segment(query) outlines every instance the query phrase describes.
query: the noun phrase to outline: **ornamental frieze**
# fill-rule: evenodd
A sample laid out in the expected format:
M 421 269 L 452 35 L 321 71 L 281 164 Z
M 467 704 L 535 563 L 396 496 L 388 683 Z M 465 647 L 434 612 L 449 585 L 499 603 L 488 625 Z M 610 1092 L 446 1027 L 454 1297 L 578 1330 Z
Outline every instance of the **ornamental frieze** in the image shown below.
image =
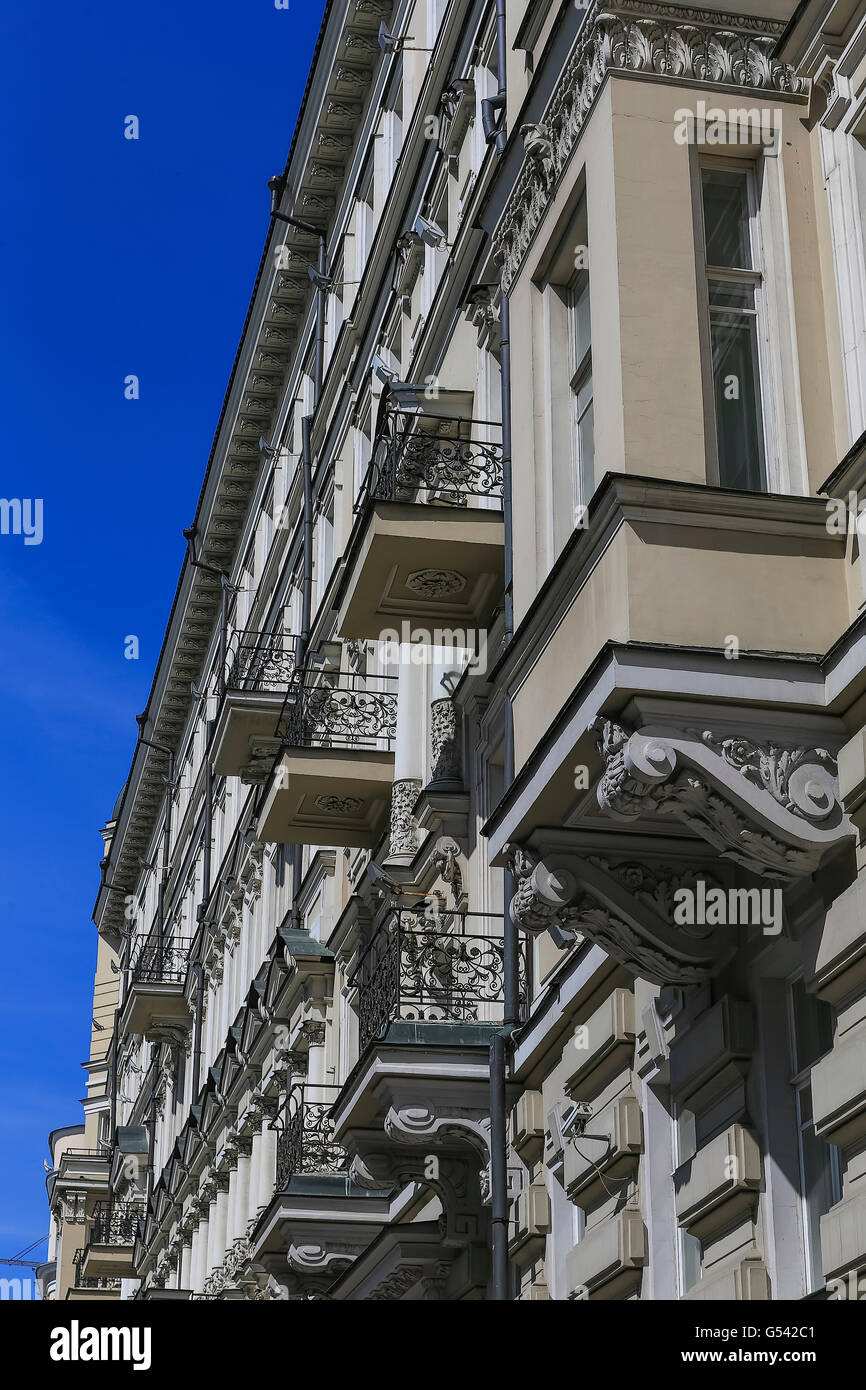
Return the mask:
M 772 52 L 784 26 L 771 20 L 634 0 L 607 5 L 594 1 L 541 122 L 522 128 L 526 157 L 494 235 L 494 247 L 503 267 L 503 288 L 510 289 L 568 163 L 606 74 L 614 72 L 791 96 L 803 94 L 808 84 L 790 66 L 775 59 Z

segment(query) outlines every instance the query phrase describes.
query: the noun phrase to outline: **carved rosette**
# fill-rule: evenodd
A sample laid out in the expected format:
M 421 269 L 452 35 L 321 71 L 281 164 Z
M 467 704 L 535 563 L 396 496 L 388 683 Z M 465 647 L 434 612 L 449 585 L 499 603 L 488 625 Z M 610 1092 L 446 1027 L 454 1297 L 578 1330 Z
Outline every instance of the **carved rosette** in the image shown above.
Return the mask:
M 448 697 L 431 702 L 431 751 L 432 773 L 430 783 L 432 787 L 463 788 L 462 776 L 460 734 L 460 715 L 457 705 Z
M 418 825 L 413 813 L 414 807 L 421 790 L 420 779 L 406 778 L 394 782 L 392 790 L 390 824 L 389 857 L 412 859 L 418 846 Z
M 420 596 L 433 600 L 442 600 L 461 592 L 466 588 L 467 578 L 457 571 L 448 569 L 433 569 L 429 568 L 409 573 L 405 582 L 407 588 Z

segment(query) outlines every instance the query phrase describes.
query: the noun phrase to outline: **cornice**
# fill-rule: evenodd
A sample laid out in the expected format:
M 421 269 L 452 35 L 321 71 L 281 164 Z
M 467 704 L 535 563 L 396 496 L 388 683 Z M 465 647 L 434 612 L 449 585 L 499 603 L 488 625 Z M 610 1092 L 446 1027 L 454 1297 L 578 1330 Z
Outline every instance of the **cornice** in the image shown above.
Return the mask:
M 773 58 L 773 48 L 784 27 L 773 20 L 636 0 L 617 0 L 613 5 L 594 0 L 540 122 L 522 129 L 526 155 L 493 237 L 496 255 L 503 265 L 503 283 L 506 290 L 513 284 L 575 149 L 591 109 L 608 73 L 690 84 L 773 92 L 776 96 L 799 97 L 808 86 L 790 66 Z
M 262 465 L 258 439 L 271 436 L 301 338 L 310 316 L 313 292 L 305 269 L 318 250 L 314 239 L 290 230 L 278 265 L 273 225 L 269 230 L 196 512 L 196 558 L 230 573 Z M 390 18 L 393 0 L 348 0 L 327 10 L 286 169 L 297 214 L 327 230 L 336 202 L 329 194 L 342 184 L 381 54 L 376 39 L 379 23 Z M 212 643 L 220 605 L 220 586 L 215 576 L 184 562 L 148 705 L 151 739 L 179 751 L 192 705 L 190 683 L 200 683 Z M 108 877 L 119 888 L 134 892 L 140 876 L 139 858 L 146 857 L 162 809 L 164 755 L 137 745 L 109 855 L 111 869 Z M 123 893 L 99 890 L 93 916 L 100 930 L 116 931 L 123 923 Z

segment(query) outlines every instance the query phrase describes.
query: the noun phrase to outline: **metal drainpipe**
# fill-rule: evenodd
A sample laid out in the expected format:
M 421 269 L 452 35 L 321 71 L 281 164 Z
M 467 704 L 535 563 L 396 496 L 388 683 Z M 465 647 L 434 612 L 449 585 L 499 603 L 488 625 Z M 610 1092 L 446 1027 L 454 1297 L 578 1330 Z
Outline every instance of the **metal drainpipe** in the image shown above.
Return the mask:
M 317 409 L 322 388 L 324 371 L 326 292 L 320 284 L 317 288 L 317 327 L 314 384 L 314 392 L 313 413 Z M 326 243 L 324 235 L 320 235 L 319 244 L 318 269 L 320 276 L 326 277 Z
M 312 612 L 312 561 L 313 539 L 312 457 L 311 434 L 314 415 L 306 415 L 301 420 L 302 436 L 303 507 L 304 510 L 303 535 L 302 606 L 301 632 L 296 643 L 296 668 L 300 674 L 301 684 L 300 698 L 303 699 L 303 681 L 311 630 Z M 292 853 L 292 923 L 295 930 L 301 929 L 300 912 L 297 897 L 302 872 L 303 845 L 295 844 Z M 317 337 L 316 374 L 314 385 L 314 409 L 321 391 L 321 364 L 319 354 L 323 352 L 324 342 L 323 333 Z M 324 324 L 324 293 L 319 291 L 318 323 Z M 321 241 L 320 265 L 324 265 L 324 241 Z
M 117 1098 L 117 1044 L 120 1009 L 118 1008 L 114 1013 L 111 1047 L 110 1072 L 110 1116 L 109 1137 L 112 1147 L 116 1140 Z
M 205 764 L 205 808 L 202 901 L 199 911 L 199 921 L 204 921 L 204 913 L 210 897 L 212 852 L 211 848 L 212 828 L 213 767 L 210 757 L 210 749 L 215 722 L 210 720 L 207 724 Z M 196 976 L 196 1003 L 194 1027 L 192 1082 L 190 1104 L 196 1104 L 200 1082 L 202 1047 L 204 974 L 203 964 L 199 961 L 193 965 Z
M 154 1167 L 156 1132 L 156 1059 L 159 1049 L 159 1044 L 151 1044 L 151 1065 L 154 1071 L 148 1126 L 149 1133 L 148 1138 L 148 1172 L 146 1196 L 147 1203 L 149 1204 L 154 1184 Z
M 312 414 L 302 418 L 302 454 L 304 509 L 302 598 L 302 631 L 296 639 L 295 654 L 296 668 L 302 683 L 311 627 L 312 589 L 312 471 L 311 430 L 314 416 L 321 397 L 324 373 L 326 290 L 322 281 L 316 287 L 317 299 Z M 318 271 L 321 278 L 327 275 L 327 246 L 326 233 L 305 221 L 279 211 L 278 204 L 285 190 L 285 178 L 276 177 L 268 182 L 272 192 L 271 216 L 319 238 Z M 296 898 L 302 870 L 302 845 L 294 845 L 292 851 L 292 923 L 299 928 L 300 916 Z
M 511 1295 L 508 1250 L 507 1100 L 506 1095 L 506 1077 L 511 1034 L 519 1019 L 518 933 L 508 911 L 515 889 L 512 876 L 507 869 L 504 875 L 505 913 L 503 935 L 504 1020 L 502 1029 L 494 1035 L 490 1048 L 491 1192 L 492 1300 L 508 1301 Z M 505 615 L 505 646 L 509 644 L 513 635 L 512 445 L 510 303 L 503 283 L 500 296 L 504 543 Z M 505 0 L 497 0 L 496 11 L 498 79 L 497 101 L 501 114 L 495 140 L 497 151 L 502 156 L 507 144 L 507 42 Z M 513 719 L 510 698 L 505 695 L 504 779 L 506 789 L 512 784 L 514 775 Z
M 228 606 L 232 586 L 226 572 L 197 558 L 195 554 L 196 527 L 191 527 L 183 532 L 188 545 L 188 558 L 191 565 L 219 577 L 221 589 L 217 694 L 218 708 L 222 704 L 226 691 Z M 199 914 L 203 913 L 209 901 L 211 884 L 211 864 L 213 769 L 210 753 L 216 720 L 207 721 L 205 745 L 205 812 L 202 902 L 199 907 Z M 194 966 L 197 982 L 196 1010 L 194 1028 L 192 1090 L 191 1103 L 195 1104 L 200 1082 L 204 973 L 202 964 L 198 961 Z
M 161 961 L 165 924 L 165 896 L 169 871 L 172 816 L 172 800 L 174 785 L 174 755 L 169 753 L 169 763 L 168 778 L 165 791 L 165 823 L 163 841 L 162 863 L 158 902 L 158 955 Z

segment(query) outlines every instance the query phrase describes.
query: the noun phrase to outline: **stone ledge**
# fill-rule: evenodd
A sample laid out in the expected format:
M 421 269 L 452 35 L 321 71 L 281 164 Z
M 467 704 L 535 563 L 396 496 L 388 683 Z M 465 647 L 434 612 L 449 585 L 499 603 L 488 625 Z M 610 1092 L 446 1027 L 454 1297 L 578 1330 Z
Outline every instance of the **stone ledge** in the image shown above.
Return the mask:
M 740 1124 L 734 1124 L 699 1150 L 695 1156 L 680 1167 L 675 1175 L 677 1217 L 680 1225 L 703 1241 L 714 1238 L 719 1231 L 739 1220 L 757 1205 L 759 1191 L 762 1185 L 762 1166 L 760 1148 L 755 1135 Z
M 699 1017 L 683 1035 L 675 1038 L 670 1047 L 671 1090 L 679 1106 L 698 1112 L 706 1109 L 733 1088 L 748 1071 L 754 1048 L 753 1010 L 749 1003 L 725 995 L 718 1003 Z
M 846 1198 L 821 1217 L 820 1224 L 823 1275 L 827 1281 L 844 1275 L 851 1271 L 866 1267 L 866 1191 L 859 1195 Z
M 568 1299 L 589 1298 L 617 1299 L 640 1286 L 642 1268 L 647 1262 L 647 1237 L 641 1213 L 635 1210 L 625 1209 L 617 1217 L 606 1219 L 586 1234 L 567 1256 Z
M 685 1301 L 770 1301 L 770 1284 L 768 1272 L 762 1258 L 756 1253 L 744 1256 L 737 1256 L 716 1268 L 713 1273 L 703 1278 L 682 1296 Z
M 822 930 L 820 943 L 810 985 L 816 989 L 820 997 L 835 1007 L 848 997 L 866 991 L 866 875 L 861 874 L 832 904 L 827 913 Z
M 587 1048 L 575 1048 L 579 1063 L 565 1081 L 565 1092 L 574 1100 L 587 1100 L 598 1094 L 631 1058 L 635 1043 L 634 996 L 630 990 L 619 988 L 614 990 L 586 1022 Z
M 859 1027 L 815 1065 L 812 1071 L 812 1091 L 814 1110 L 814 1125 L 816 1134 L 831 1143 L 847 1148 L 866 1138 L 866 1027 Z

